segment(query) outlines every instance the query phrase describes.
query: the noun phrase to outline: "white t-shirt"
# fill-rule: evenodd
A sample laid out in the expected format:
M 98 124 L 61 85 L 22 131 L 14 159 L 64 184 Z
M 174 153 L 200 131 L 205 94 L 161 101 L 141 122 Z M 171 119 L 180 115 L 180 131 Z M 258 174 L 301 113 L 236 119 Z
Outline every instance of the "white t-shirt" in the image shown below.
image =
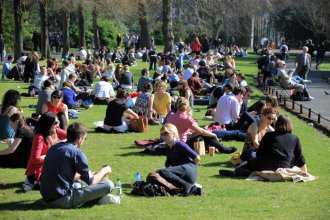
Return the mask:
M 188 80 L 192 75 L 194 71 L 194 69 L 192 68 L 187 68 L 184 73 L 183 75 L 183 79 L 186 80 Z
M 238 119 L 240 111 L 240 107 L 241 107 L 237 99 L 234 94 L 230 94 L 220 97 L 220 99 L 218 101 L 216 109 L 216 114 L 214 120 L 214 121 L 219 123 L 221 125 L 229 124 L 234 121 L 234 122 Z
M 94 97 L 103 98 L 107 98 L 114 97 L 115 95 L 112 85 L 108 82 L 104 81 L 99 81 L 98 84 L 97 82 L 93 91 L 93 94 L 96 96 Z

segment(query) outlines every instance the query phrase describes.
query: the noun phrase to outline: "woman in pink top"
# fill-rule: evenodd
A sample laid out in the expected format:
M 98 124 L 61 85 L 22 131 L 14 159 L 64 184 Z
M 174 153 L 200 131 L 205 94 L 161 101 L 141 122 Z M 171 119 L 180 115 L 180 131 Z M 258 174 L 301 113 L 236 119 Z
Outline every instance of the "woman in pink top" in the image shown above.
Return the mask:
M 177 110 L 175 113 L 171 112 L 167 117 L 167 123 L 173 124 L 177 127 L 179 134 L 179 139 L 187 143 L 191 147 L 193 147 L 193 143 L 199 138 L 197 137 L 203 137 L 204 141 L 207 146 L 213 146 L 217 148 L 220 152 L 225 153 L 232 153 L 238 150 L 234 147 L 230 147 L 228 148 L 224 146 L 218 141 L 217 136 L 213 133 L 201 128 L 191 116 L 189 103 L 187 99 L 181 97 L 177 101 L 176 106 Z M 187 135 L 192 133 L 192 137 L 188 140 Z
M 66 131 L 61 129 L 58 127 L 59 123 L 58 119 L 54 113 L 47 112 L 42 115 L 39 119 L 35 127 L 35 135 L 32 142 L 32 147 L 26 171 L 27 178 L 25 180 L 23 186 L 23 191 L 31 191 L 40 180 L 40 176 L 41 176 L 44 159 L 49 148 L 60 141 L 66 139 Z
M 42 109 L 42 113 L 49 112 L 56 114 L 60 123 L 60 127 L 61 129 L 65 129 L 69 122 L 69 118 L 68 109 L 67 105 L 62 102 L 63 98 L 63 93 L 59 90 L 55 90 L 51 95 L 51 101 L 44 104 L 43 103 Z

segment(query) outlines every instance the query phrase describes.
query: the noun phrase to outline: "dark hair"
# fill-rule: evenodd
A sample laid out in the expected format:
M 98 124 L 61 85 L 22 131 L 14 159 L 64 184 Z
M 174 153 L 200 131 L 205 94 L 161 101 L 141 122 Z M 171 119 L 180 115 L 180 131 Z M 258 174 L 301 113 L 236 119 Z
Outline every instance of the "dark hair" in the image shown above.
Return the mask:
M 293 127 L 292 123 L 290 119 L 287 115 L 280 115 L 277 120 L 275 124 L 275 131 L 282 133 L 292 133 L 293 129 Z
M 68 79 L 67 81 L 63 82 L 62 87 L 69 87 L 70 88 L 71 87 L 71 83 Z M 52 97 L 53 97 L 53 96 L 52 95 Z
M 247 93 L 248 92 L 253 93 L 253 91 L 250 86 L 246 86 L 244 87 L 246 91 L 244 92 Z
M 192 77 L 194 77 L 199 76 L 198 72 L 194 71 L 196 72 L 193 72 Z
M 57 117 L 54 113 L 50 112 L 45 112 L 47 113 L 42 114 L 40 118 L 38 120 L 35 127 L 35 132 L 38 133 L 42 134 L 42 135 L 47 143 L 48 143 L 47 138 L 52 132 L 51 129 L 52 126 L 55 122 Z
M 277 114 L 277 110 L 274 108 L 265 108 L 262 110 L 262 114 L 265 116 L 269 114 Z
M 127 99 L 129 95 L 127 91 L 123 89 L 119 88 L 117 92 L 116 98 L 119 99 Z
M 224 85 L 224 89 L 227 88 L 227 90 L 233 91 L 234 87 L 233 89 L 233 86 L 229 83 Z
M 21 113 L 14 113 L 14 114 L 10 116 L 9 120 L 12 122 L 18 121 L 18 128 L 24 127 L 26 125 L 25 120 Z
M 151 83 L 148 83 L 144 84 L 144 87 L 145 91 L 151 91 L 153 89 L 153 85 Z
M 236 95 L 240 94 L 240 93 L 244 95 L 246 91 L 244 87 L 235 87 L 233 91 L 233 94 Z
M 50 80 L 48 79 L 44 81 L 43 86 L 44 89 L 49 87 L 54 84 L 53 83 L 51 80 Z
M 58 90 L 54 90 L 56 91 L 53 91 L 51 95 L 51 99 L 55 98 L 53 97 L 58 97 L 62 98 L 63 96 L 63 95 L 62 91 Z
M 148 71 L 147 69 L 142 69 L 141 74 L 143 76 L 147 75 Z
M 265 98 L 265 102 L 268 103 L 269 103 L 273 106 L 271 107 L 278 108 L 278 106 L 279 106 L 277 97 L 272 95 L 267 95 Z
M 13 59 L 13 56 L 12 55 L 8 55 L 7 59 L 9 60 Z
M 70 125 L 69 126 L 67 129 L 67 142 L 73 143 L 81 137 L 85 136 L 87 133 L 87 128 L 81 123 L 74 123 Z
M 63 60 L 62 63 L 64 66 L 67 66 L 71 63 L 67 60 Z
M 2 106 L 1 113 L 2 113 L 8 108 L 11 106 L 13 106 L 17 107 L 18 103 L 20 99 L 20 93 L 16 90 L 11 90 L 13 89 L 9 90 L 4 94 L 2 102 Z

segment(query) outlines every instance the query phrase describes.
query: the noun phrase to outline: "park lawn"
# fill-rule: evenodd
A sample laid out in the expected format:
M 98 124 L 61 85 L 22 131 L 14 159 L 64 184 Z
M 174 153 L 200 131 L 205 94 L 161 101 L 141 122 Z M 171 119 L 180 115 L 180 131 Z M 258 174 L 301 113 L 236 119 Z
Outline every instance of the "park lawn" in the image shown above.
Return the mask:
M 91 109 L 81 111 L 77 120 L 70 120 L 84 123 L 89 131 L 87 140 L 82 148 L 88 158 L 92 170 L 98 170 L 103 164 L 108 164 L 114 169 L 110 179 L 115 180 L 118 176 L 123 184 L 123 190 L 125 194 L 120 205 L 86 206 L 72 210 L 51 209 L 43 206 L 39 192 L 35 191 L 24 194 L 20 192 L 20 186 L 25 177 L 23 169 L 0 169 L 0 219 L 134 219 L 252 219 L 329 219 L 330 191 L 330 139 L 288 113 L 293 120 L 295 129 L 294 133 L 300 138 L 310 174 L 320 177 L 315 181 L 304 183 L 273 183 L 249 181 L 239 178 L 226 178 L 217 174 L 220 168 L 235 168 L 228 163 L 231 155 L 218 154 L 213 157 L 207 155 L 202 157 L 201 162 L 198 168 L 199 177 L 197 182 L 203 185 L 205 192 L 204 196 L 178 197 L 162 197 L 152 198 L 131 196 L 130 191 L 130 186 L 133 181 L 135 172 L 139 171 L 144 179 L 148 173 L 164 166 L 165 157 L 140 155 L 141 148 L 133 145 L 134 140 L 147 140 L 158 136 L 160 126 L 151 126 L 147 134 L 134 133 L 124 134 L 102 134 L 93 132 L 93 121 L 103 120 L 106 106 L 95 106 Z M 250 54 L 248 58 L 237 59 L 237 69 L 248 76 L 248 81 L 252 86 L 252 76 L 256 71 L 255 56 Z M 0 96 L 2 97 L 7 89 L 15 89 L 26 93 L 28 85 L 20 82 L 7 81 L 0 83 Z M 24 115 L 29 116 L 33 111 L 27 105 L 36 103 L 37 98 L 29 98 L 23 97 L 20 105 L 24 111 Z M 205 106 L 195 106 L 203 111 L 194 113 L 194 117 L 198 119 L 200 125 L 206 125 L 211 122 L 204 120 Z M 141 69 L 148 65 L 139 63 L 137 67 L 131 68 L 136 82 L 140 74 Z M 244 143 L 234 142 L 225 142 L 225 146 L 237 146 L 241 150 Z M 254 89 L 253 101 L 262 96 L 260 91 Z

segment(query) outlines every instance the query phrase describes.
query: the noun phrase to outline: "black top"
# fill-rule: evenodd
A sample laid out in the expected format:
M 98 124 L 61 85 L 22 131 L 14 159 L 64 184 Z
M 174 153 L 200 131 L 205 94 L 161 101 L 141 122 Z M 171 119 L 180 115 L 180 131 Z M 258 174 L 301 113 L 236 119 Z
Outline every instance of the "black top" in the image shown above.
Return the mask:
M 110 126 L 118 126 L 122 125 L 122 120 L 123 114 L 127 109 L 127 108 L 125 104 L 120 104 L 116 99 L 110 102 L 109 103 L 106 111 L 106 115 L 104 120 L 104 124 Z
M 14 168 L 19 167 L 26 168 L 30 155 L 31 152 L 32 142 L 34 136 L 34 132 L 30 127 L 26 126 L 26 127 L 19 128 L 16 132 L 14 139 L 15 138 L 22 138 L 21 142 L 13 153 L 8 155 L 1 155 L 0 158 L 0 167 L 10 167 Z
M 281 133 L 274 131 L 265 134 L 260 143 L 259 147 L 257 151 L 257 158 L 251 160 L 247 163 L 251 166 L 251 170 L 259 170 L 257 171 L 266 170 L 272 170 L 274 171 L 279 168 L 288 168 L 294 165 L 301 167 L 306 163 L 304 157 L 302 153 L 300 142 L 297 136 L 293 134 L 289 133 Z
M 121 74 L 121 78 L 120 83 L 126 85 L 132 85 L 133 83 L 133 76 L 131 72 L 123 72 L 125 73 Z

